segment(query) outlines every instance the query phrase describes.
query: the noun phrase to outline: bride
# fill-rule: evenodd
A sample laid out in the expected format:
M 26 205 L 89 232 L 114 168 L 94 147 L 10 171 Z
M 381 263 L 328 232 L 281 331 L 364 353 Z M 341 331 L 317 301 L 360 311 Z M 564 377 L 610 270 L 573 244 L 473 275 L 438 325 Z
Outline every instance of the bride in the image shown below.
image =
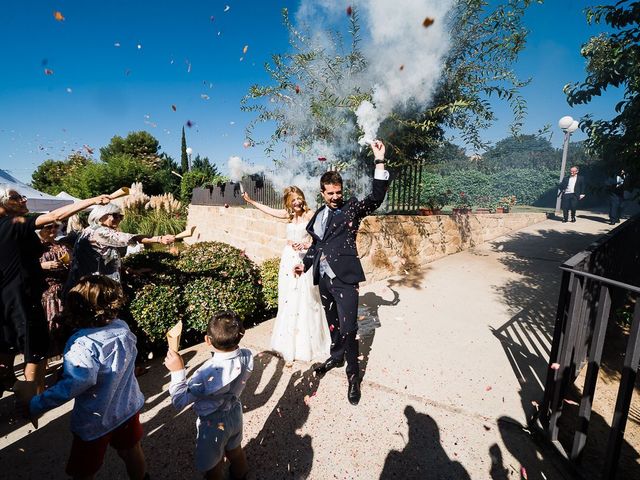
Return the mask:
M 302 190 L 295 186 L 285 188 L 283 198 L 285 209 L 274 209 L 251 199 L 245 191 L 243 195 L 244 200 L 266 214 L 282 219 L 288 219 L 287 230 L 287 242 L 282 253 L 279 270 L 278 285 L 278 309 L 271 340 L 271 349 L 281 354 L 288 366 L 295 360 L 310 361 L 315 358 L 324 359 L 329 354 L 330 344 L 330 335 L 318 288 L 313 285 L 312 270 L 298 277 L 293 274 L 294 266 L 299 264 L 312 242 L 306 231 L 306 227 L 313 213 L 308 207 Z

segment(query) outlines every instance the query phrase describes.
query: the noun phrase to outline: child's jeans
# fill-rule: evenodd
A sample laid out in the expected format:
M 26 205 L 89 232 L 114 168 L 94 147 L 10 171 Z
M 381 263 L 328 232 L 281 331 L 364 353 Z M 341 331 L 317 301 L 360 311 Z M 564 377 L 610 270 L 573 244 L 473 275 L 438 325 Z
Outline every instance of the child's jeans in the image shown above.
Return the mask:
M 243 429 L 242 406 L 240 401 L 236 401 L 228 411 L 217 411 L 205 417 L 198 417 L 196 424 L 197 429 L 196 452 L 195 457 L 196 467 L 199 471 L 204 472 L 211 470 L 223 459 L 225 451 L 233 450 L 241 445 Z

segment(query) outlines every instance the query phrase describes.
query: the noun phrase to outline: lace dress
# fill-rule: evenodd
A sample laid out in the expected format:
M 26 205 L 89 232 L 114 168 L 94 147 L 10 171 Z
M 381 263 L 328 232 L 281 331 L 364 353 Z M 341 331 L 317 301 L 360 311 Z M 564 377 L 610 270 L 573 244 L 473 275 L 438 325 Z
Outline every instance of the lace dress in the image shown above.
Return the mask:
M 290 245 L 286 245 L 283 250 L 280 265 L 278 282 L 278 309 L 271 340 L 271 347 L 273 351 L 279 352 L 286 361 L 300 360 L 309 361 L 313 359 L 324 360 L 329 356 L 330 342 L 330 335 L 324 311 L 321 302 L 318 287 L 313 285 L 312 271 L 310 270 L 298 277 L 293 276 L 294 265 L 301 264 L 305 251 L 295 251 Z M 304 242 L 310 240 L 306 231 L 306 222 L 300 223 L 288 223 L 287 228 L 287 240 L 294 242 Z

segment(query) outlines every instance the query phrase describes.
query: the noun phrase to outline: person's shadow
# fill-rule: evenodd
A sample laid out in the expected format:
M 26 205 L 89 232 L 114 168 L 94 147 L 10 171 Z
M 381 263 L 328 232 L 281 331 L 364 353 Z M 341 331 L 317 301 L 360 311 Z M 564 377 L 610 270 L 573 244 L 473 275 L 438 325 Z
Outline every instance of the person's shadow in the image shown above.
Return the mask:
M 408 422 L 408 437 L 405 448 L 401 451 L 393 450 L 388 453 L 383 470 L 380 476 L 380 480 L 394 479 L 447 480 L 470 480 L 469 474 L 459 462 L 451 460 L 446 453 L 441 445 L 438 425 L 431 416 L 417 412 L 412 406 L 406 406 L 404 412 Z
M 317 391 L 319 382 L 312 369 L 305 371 L 297 371 L 293 373 L 284 392 L 256 437 L 250 440 L 244 449 L 249 460 L 254 477 L 263 480 L 289 478 L 301 479 L 308 478 L 310 474 L 314 456 L 311 436 L 298 434 L 298 430 L 303 427 L 309 416 L 309 399 L 305 399 L 306 395 L 310 397 Z
M 361 296 L 359 300 L 358 319 L 358 330 L 360 359 L 359 363 L 361 372 L 361 379 L 365 376 L 369 358 L 372 348 L 376 328 L 381 326 L 379 318 L 379 308 L 382 306 L 394 306 L 398 304 L 400 300 L 398 293 L 390 287 L 388 287 L 393 293 L 393 300 L 386 300 L 380 296 L 372 292 L 368 292 Z

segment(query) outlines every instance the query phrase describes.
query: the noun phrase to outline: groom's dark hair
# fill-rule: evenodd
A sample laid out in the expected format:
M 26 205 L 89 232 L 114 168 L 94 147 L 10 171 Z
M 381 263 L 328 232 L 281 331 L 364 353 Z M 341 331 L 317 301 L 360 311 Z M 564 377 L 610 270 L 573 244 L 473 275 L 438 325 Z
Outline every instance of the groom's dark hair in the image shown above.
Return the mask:
M 325 191 L 325 185 L 329 184 L 334 185 L 343 185 L 342 176 L 336 171 L 328 171 L 323 174 L 320 179 L 320 183 L 321 191 Z

